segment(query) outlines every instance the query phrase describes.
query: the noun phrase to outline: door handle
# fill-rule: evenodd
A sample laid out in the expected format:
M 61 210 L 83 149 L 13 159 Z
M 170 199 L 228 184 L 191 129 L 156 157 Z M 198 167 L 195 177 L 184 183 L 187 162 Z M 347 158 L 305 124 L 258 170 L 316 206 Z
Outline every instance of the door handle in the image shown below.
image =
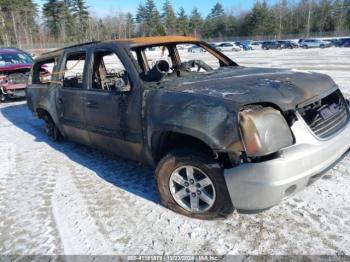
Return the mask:
M 58 104 L 63 104 L 63 102 L 62 98 L 58 98 Z

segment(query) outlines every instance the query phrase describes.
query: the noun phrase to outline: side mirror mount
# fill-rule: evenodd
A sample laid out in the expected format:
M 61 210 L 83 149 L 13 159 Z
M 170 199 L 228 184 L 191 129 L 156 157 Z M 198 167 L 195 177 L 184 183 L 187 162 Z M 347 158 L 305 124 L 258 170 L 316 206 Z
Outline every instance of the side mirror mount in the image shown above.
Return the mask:
M 118 77 L 118 79 L 115 82 L 115 90 L 118 92 L 124 93 L 132 91 L 131 90 L 131 88 L 128 74 L 125 70 L 119 79 Z

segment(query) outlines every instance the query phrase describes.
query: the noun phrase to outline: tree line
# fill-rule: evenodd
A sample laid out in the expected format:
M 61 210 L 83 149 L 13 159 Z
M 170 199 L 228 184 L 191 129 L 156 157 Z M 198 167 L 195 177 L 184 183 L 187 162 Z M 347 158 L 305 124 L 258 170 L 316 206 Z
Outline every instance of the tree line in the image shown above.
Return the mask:
M 170 0 L 164 0 L 162 8 L 158 10 L 154 0 L 146 0 L 138 6 L 134 13 L 114 12 L 104 17 L 99 17 L 93 14 L 93 10 L 89 9 L 85 0 L 46 0 L 40 8 L 33 0 L 0 0 L 0 44 L 8 46 L 13 45 L 35 45 L 48 43 L 61 44 L 100 40 L 141 36 L 170 35 L 190 35 L 207 39 L 221 39 L 238 36 L 248 38 L 256 36 L 263 38 L 280 38 L 285 35 L 298 35 L 307 37 L 316 33 L 325 33 L 331 36 L 338 36 L 350 34 L 350 0 L 279 0 L 271 5 L 265 0 L 256 1 L 250 10 L 238 12 L 229 9 L 227 10 L 219 3 L 214 4 L 209 14 L 205 16 L 200 12 L 200 7 L 194 7 L 189 14 L 182 7 L 175 10 Z

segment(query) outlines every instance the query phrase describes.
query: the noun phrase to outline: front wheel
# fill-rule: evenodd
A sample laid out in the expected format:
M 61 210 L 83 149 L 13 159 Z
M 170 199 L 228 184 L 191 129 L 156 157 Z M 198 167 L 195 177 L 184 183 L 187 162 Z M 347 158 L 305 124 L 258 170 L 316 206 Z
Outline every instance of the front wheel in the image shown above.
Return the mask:
M 174 150 L 164 157 L 159 163 L 156 170 L 156 178 L 161 201 L 165 206 L 178 213 L 191 217 L 201 219 L 212 219 L 220 217 L 224 217 L 232 213 L 233 207 L 229 195 L 223 173 L 223 168 L 212 159 L 199 151 L 195 151 L 191 149 Z

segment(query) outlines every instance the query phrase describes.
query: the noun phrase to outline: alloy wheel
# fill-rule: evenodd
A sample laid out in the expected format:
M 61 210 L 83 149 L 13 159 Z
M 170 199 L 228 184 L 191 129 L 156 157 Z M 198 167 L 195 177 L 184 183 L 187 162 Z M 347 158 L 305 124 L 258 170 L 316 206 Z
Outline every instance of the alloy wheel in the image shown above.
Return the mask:
M 214 205 L 216 197 L 216 193 L 214 185 L 211 179 L 201 170 L 193 166 L 182 166 L 173 171 L 170 177 L 169 184 L 170 192 L 176 203 L 186 210 L 195 213 L 202 213 L 210 209 Z

